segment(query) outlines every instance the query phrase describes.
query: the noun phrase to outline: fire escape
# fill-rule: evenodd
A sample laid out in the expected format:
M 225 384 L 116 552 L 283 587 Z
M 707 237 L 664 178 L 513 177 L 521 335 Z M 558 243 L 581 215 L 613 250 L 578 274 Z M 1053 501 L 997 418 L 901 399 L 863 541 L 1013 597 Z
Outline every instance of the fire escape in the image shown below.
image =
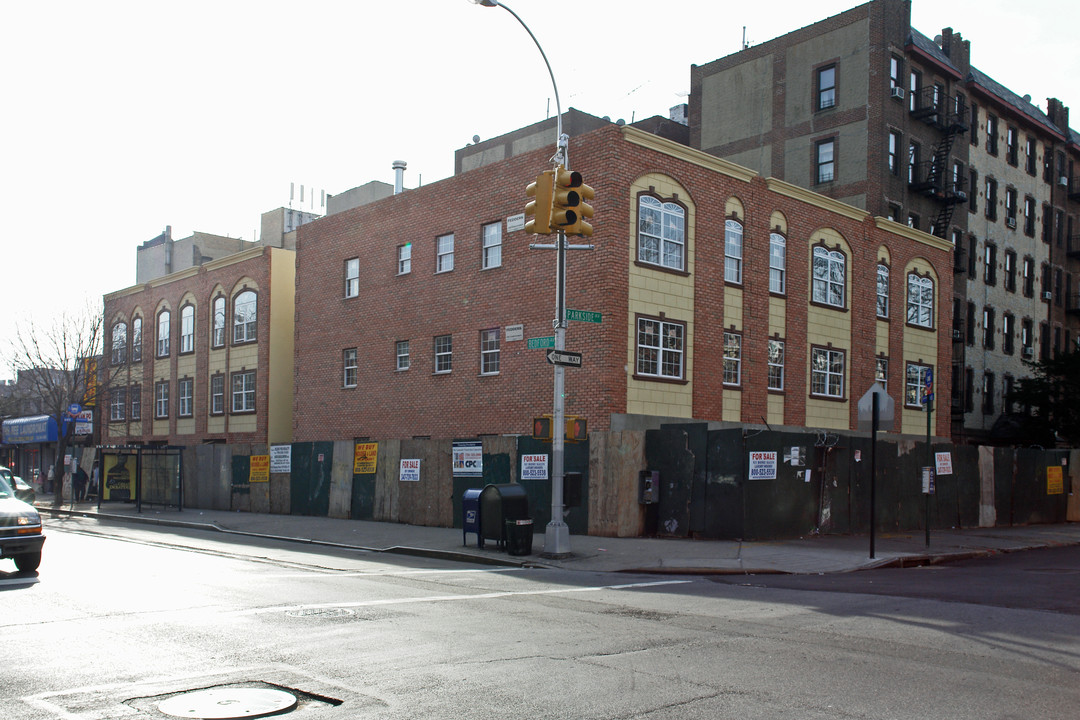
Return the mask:
M 916 164 L 909 183 L 911 189 L 934 201 L 938 206 L 931 222 L 931 233 L 945 239 L 956 205 L 967 202 L 966 179 L 957 166 L 949 167 L 949 156 L 956 138 L 967 131 L 967 109 L 962 95 L 948 96 L 940 86 L 929 86 L 915 93 L 910 112 L 913 117 L 938 130 L 941 134 L 940 140 L 933 146 L 930 159 Z

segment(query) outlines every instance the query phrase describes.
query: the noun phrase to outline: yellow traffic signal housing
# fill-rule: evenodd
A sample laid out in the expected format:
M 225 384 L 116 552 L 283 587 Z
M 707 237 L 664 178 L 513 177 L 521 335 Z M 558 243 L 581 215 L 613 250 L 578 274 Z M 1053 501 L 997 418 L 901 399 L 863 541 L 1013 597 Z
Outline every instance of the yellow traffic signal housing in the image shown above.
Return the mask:
M 533 419 L 533 430 L 532 435 L 533 439 L 545 441 L 551 441 L 553 437 L 552 422 L 552 415 L 544 415 Z
M 565 417 L 565 438 L 567 442 L 584 442 L 587 438 L 587 419 L 579 416 L 570 415 Z
M 554 184 L 552 198 L 552 209 L 550 224 L 561 230 L 568 235 L 592 235 L 592 226 L 584 220 L 593 216 L 593 207 L 583 201 L 593 199 L 596 195 L 592 188 L 584 184 L 581 174 L 576 171 L 569 171 L 560 166 L 554 172 Z
M 525 230 L 530 233 L 547 235 L 556 232 L 551 227 L 553 184 L 554 171 L 550 170 L 538 174 L 536 181 L 528 185 L 526 191 L 527 197 L 535 198 L 526 205 L 525 211 L 526 219 Z

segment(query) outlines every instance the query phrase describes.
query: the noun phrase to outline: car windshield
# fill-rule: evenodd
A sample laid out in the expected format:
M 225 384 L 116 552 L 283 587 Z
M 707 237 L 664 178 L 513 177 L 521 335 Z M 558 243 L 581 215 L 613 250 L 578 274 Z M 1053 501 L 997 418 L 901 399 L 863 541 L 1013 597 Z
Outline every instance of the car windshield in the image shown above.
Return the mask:
M 14 497 L 14 492 L 6 477 L 0 473 L 0 499 Z

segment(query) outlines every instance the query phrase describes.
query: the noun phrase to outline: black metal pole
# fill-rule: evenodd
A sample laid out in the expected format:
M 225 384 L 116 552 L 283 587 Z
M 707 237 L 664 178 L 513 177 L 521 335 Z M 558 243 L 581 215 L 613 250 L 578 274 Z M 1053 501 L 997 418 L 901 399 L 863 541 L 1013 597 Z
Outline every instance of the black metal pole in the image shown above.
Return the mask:
M 927 472 L 932 473 L 933 469 L 931 440 L 932 412 L 933 399 L 928 399 L 926 403 L 927 419 Z M 929 549 L 930 543 L 930 486 L 924 488 L 925 492 L 925 546 Z
M 870 559 L 875 559 L 875 536 L 876 514 L 876 437 L 879 425 L 879 398 L 876 392 L 872 396 L 872 434 L 870 476 L 870 540 L 869 555 Z

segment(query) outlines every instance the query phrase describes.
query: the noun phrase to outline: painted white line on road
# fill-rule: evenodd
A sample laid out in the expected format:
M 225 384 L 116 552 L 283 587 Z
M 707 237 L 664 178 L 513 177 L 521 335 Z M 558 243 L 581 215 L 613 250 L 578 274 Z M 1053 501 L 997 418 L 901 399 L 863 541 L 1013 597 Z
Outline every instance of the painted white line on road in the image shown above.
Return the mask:
M 691 583 L 693 580 L 670 580 L 662 581 L 616 585 L 522 591 L 504 591 L 467 595 L 449 595 L 360 601 L 267 607 L 236 611 L 232 615 L 243 616 L 327 608 L 350 608 L 384 606 L 406 604 L 493 599 L 520 596 L 554 595 L 576 593 L 647 588 Z

